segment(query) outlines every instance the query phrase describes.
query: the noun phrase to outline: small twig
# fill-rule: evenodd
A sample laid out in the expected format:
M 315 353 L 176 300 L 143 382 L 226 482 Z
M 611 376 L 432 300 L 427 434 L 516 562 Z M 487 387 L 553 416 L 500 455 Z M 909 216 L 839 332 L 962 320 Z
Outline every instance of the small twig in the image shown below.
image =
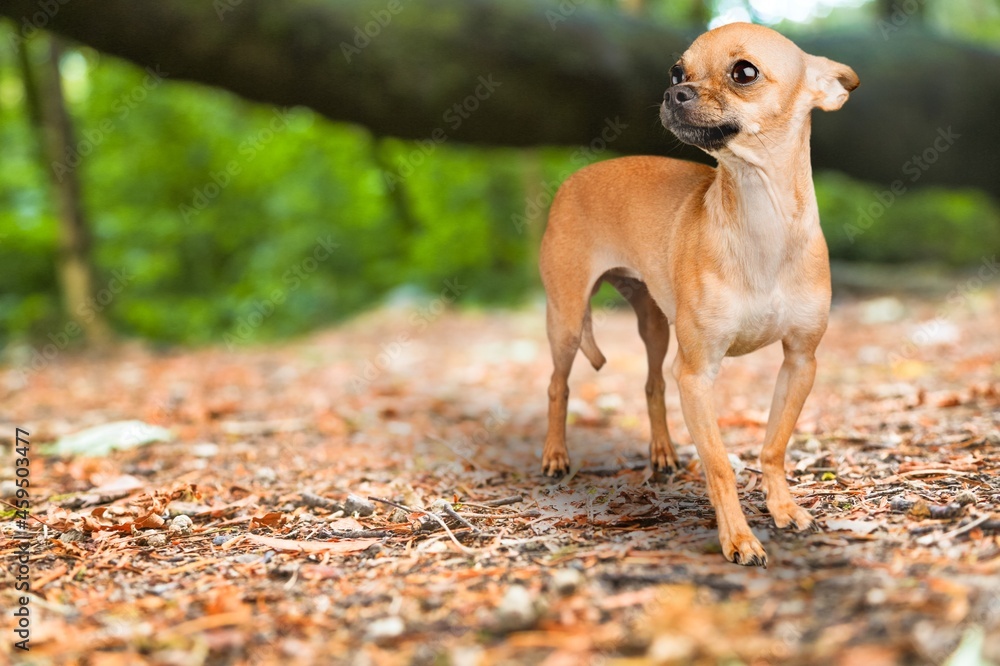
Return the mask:
M 475 505 L 489 507 L 499 507 L 522 502 L 524 498 L 520 495 L 513 496 L 480 502 Z M 470 504 L 464 502 L 461 504 Z
M 441 502 L 440 505 L 444 512 L 449 516 L 476 533 L 480 532 L 479 528 L 473 525 L 454 510 L 450 503 L 446 502 Z
M 420 512 L 427 513 L 420 510 L 415 510 L 400 504 L 384 499 L 372 496 L 368 496 L 369 500 L 385 504 L 402 510 L 408 512 Z
M 863 499 L 868 500 L 879 499 L 883 497 L 894 495 L 898 493 L 902 492 L 902 490 L 898 488 L 892 488 L 879 491 L 874 491 L 863 496 Z
M 646 461 L 633 461 L 622 465 L 600 466 L 581 468 L 578 473 L 586 475 L 604 477 L 615 475 L 623 471 L 639 471 L 645 469 L 648 465 Z
M 536 509 L 530 509 L 523 512 L 499 514 L 473 513 L 466 512 L 463 515 L 468 518 L 483 518 L 496 520 L 497 519 L 504 520 L 518 518 L 533 518 L 541 516 L 541 512 Z M 463 503 L 463 506 L 475 506 L 473 505 Z
M 759 476 L 763 476 L 763 471 L 759 469 L 745 465 L 744 470 L 750 472 Z M 798 479 L 790 477 L 786 475 L 785 479 L 788 484 L 793 485 L 798 485 Z
M 470 554 L 477 554 L 479 551 L 467 547 L 460 543 L 451 530 L 441 518 L 434 513 L 421 509 L 415 509 L 384 499 L 369 495 L 368 500 L 389 505 L 407 512 L 412 512 L 421 513 L 431 518 L 440 524 L 453 542 L 461 551 Z
M 965 526 L 957 528 L 956 529 L 941 536 L 939 540 L 949 540 L 970 531 L 989 520 L 992 516 L 990 514 L 986 514 L 974 520 Z
M 895 475 L 900 478 L 911 476 L 936 475 L 944 475 L 967 476 L 971 473 L 963 471 L 941 468 L 931 469 L 912 470 Z
M 442 527 L 456 546 L 463 552 L 467 554 L 477 554 L 478 550 L 467 547 L 459 541 L 451 530 L 441 518 L 435 514 L 425 511 L 426 515 L 437 521 Z
M 47 527 L 51 530 L 58 533 L 60 531 L 54 528 L 50 525 L 41 519 L 37 517 L 34 513 L 28 513 L 28 517 L 38 522 Z M 0 503 L 1 503 L 18 511 L 21 511 L 20 507 L 0 499 Z
M 307 507 L 316 508 L 316 507 L 326 509 L 335 512 L 343 509 L 343 505 L 335 500 L 330 499 L 311 492 L 302 492 L 300 496 L 302 504 Z
M 1000 519 L 991 518 L 985 522 L 980 526 L 984 532 L 992 533 L 993 532 L 1000 532 Z
M 394 533 L 386 530 L 329 530 L 321 529 L 316 535 L 329 535 L 325 538 L 385 538 L 394 536 Z
M 907 477 L 914 476 L 937 475 L 949 475 L 961 477 L 969 477 L 972 473 L 956 470 L 937 468 L 931 469 L 912 470 L 894 475 L 884 479 L 878 479 L 875 484 L 881 486 L 897 482 Z

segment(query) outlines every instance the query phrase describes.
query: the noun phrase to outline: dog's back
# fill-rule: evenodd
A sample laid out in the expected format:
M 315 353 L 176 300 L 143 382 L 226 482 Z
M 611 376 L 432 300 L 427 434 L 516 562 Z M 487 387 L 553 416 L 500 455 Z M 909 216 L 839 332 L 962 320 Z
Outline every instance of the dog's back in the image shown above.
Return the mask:
M 669 244 L 675 230 L 671 226 L 671 220 L 684 220 L 685 216 L 676 214 L 679 209 L 690 205 L 695 212 L 714 176 L 714 169 L 703 164 L 656 156 L 632 156 L 603 161 L 588 166 L 575 173 L 563 183 L 552 204 L 540 254 L 540 270 L 547 292 L 554 288 L 555 274 L 564 275 L 567 267 L 586 274 L 589 285 L 606 271 L 618 269 L 624 276 L 641 279 L 641 267 L 636 265 L 639 257 L 654 257 L 660 253 L 651 249 Z

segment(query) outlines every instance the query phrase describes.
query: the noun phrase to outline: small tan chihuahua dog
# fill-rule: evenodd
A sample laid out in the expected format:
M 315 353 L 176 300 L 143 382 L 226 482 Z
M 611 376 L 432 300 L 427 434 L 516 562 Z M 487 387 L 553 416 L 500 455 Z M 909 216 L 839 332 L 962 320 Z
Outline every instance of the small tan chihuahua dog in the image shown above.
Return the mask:
M 713 402 L 713 384 L 724 357 L 743 355 L 780 340 L 784 351 L 761 455 L 765 501 L 777 527 L 813 528 L 812 515 L 794 502 L 784 475 L 785 449 L 815 376 L 815 350 L 826 329 L 831 295 L 828 251 L 820 226 L 810 164 L 811 110 L 838 110 L 860 82 L 853 69 L 807 53 L 770 28 L 749 24 L 728 24 L 700 36 L 673 67 L 660 111 L 662 124 L 684 142 L 703 149 L 718 160 L 718 168 L 662 157 L 626 157 L 597 163 L 578 171 L 563 184 L 553 202 L 541 247 L 540 271 L 547 294 L 547 328 L 554 365 L 549 391 L 548 431 L 543 454 L 543 473 L 554 477 L 570 470 L 565 435 L 569 373 L 579 347 L 597 370 L 606 362 L 593 337 L 589 299 L 604 280 L 612 284 L 634 307 L 648 359 L 647 401 L 652 435 L 650 458 L 654 472 L 674 470 L 678 460 L 666 425 L 663 368 L 672 322 L 679 347 L 673 371 L 678 384 L 684 418 L 705 470 L 709 498 L 716 512 L 724 557 L 737 564 L 766 566 L 766 554 L 741 511 L 733 470 L 721 439 Z

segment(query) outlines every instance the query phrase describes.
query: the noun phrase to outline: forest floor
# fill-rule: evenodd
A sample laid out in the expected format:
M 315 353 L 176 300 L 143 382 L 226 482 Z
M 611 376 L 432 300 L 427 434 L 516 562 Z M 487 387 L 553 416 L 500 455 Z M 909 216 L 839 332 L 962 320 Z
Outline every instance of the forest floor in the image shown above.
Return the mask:
M 730 565 L 721 555 L 701 468 L 681 416 L 674 382 L 668 378 L 668 421 L 683 467 L 670 479 L 653 479 L 644 463 L 649 432 L 645 409 L 645 358 L 630 310 L 599 312 L 594 332 L 610 363 L 598 374 L 579 358 L 571 382 L 571 478 L 555 482 L 539 475 L 550 367 L 541 308 L 496 312 L 437 313 L 432 304 L 373 312 L 340 327 L 276 346 L 157 351 L 131 342 L 100 358 L 65 353 L 28 374 L 11 366 L 0 370 L 3 496 L 14 502 L 14 427 L 29 431 L 30 461 L 30 654 L 15 650 L 11 613 L 24 593 L 14 591 L 21 534 L 7 510 L 1 532 L 3 629 L 0 658 L 42 664 L 535 664 L 690 663 L 807 664 L 981 663 L 972 654 L 1000 664 L 1000 297 L 994 289 L 937 301 L 885 298 L 837 302 L 820 352 L 817 381 L 790 447 L 787 468 L 796 500 L 813 512 L 824 531 L 804 535 L 775 529 L 764 506 L 757 458 L 781 354 L 779 345 L 725 363 L 716 390 L 720 426 L 738 474 L 743 508 L 770 556 L 767 570 Z M 133 418 L 170 429 L 174 439 L 102 454 L 46 454 L 43 444 L 90 427 Z M 147 433 L 133 428 L 126 445 Z

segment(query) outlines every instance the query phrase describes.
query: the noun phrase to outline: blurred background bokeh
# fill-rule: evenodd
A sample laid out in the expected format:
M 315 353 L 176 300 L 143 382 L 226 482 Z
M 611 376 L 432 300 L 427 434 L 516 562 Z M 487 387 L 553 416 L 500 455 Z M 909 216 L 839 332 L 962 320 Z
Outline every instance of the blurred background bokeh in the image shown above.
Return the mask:
M 167 343 L 219 343 L 239 329 L 238 343 L 250 343 L 296 335 L 380 305 L 440 293 L 451 279 L 460 281 L 459 307 L 516 306 L 541 297 L 535 262 L 549 188 L 584 163 L 616 156 L 614 141 L 596 151 L 572 145 L 492 146 L 449 139 L 420 154 L 422 145 L 351 123 L 335 122 L 304 106 L 288 108 L 250 102 L 221 88 L 181 81 L 39 29 L 26 36 L 23 23 L 11 16 L 0 21 L 0 347 L 9 349 L 65 336 L 72 346 L 109 332 Z M 862 168 L 850 173 L 817 166 L 816 185 L 824 228 L 834 260 L 895 267 L 917 265 L 972 272 L 1000 246 L 1000 208 L 994 191 L 946 175 L 956 164 L 941 159 L 934 184 L 910 183 L 904 162 L 896 162 L 908 189 L 867 222 L 863 212 L 891 186 L 891 179 L 871 180 Z M 519 3 L 519 11 L 554 11 L 571 20 L 600 21 L 614 14 L 693 35 L 722 23 L 744 19 L 771 25 L 795 39 L 826 38 L 832 44 L 862 33 L 877 50 L 906 34 L 917 54 L 922 34 L 965 45 L 994 59 L 1000 52 L 1000 3 L 995 0 L 602 0 Z M 994 72 L 952 72 L 959 84 L 984 89 L 969 96 L 994 118 L 1000 75 Z M 864 110 L 891 141 L 894 127 L 907 121 L 907 104 Z M 944 115 L 911 150 L 920 156 L 950 124 Z M 927 73 L 925 96 L 949 95 L 948 83 Z M 877 153 L 877 145 L 857 145 L 846 135 L 837 137 L 845 151 Z M 665 135 L 646 152 L 671 155 L 677 143 Z M 429 28 L 440 29 L 440 14 L 418 7 Z M 976 167 L 1000 183 L 998 159 Z M 976 143 L 976 128 L 965 127 L 960 140 Z M 655 95 L 649 101 L 649 123 L 656 124 Z M 673 63 L 670 51 L 664 54 L 663 72 Z

